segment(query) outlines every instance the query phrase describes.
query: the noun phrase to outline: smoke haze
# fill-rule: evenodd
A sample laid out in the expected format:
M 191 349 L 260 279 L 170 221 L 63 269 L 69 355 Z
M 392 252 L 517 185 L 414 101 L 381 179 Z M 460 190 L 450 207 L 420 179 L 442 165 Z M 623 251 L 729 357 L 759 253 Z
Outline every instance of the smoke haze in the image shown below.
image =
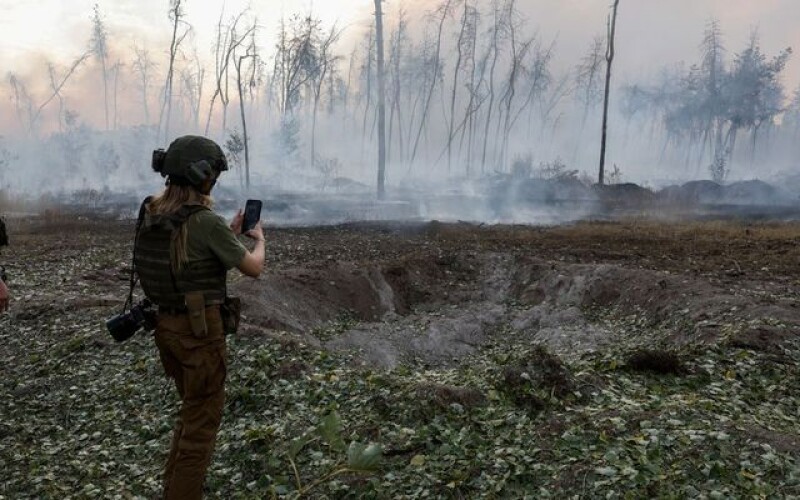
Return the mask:
M 209 135 L 222 144 L 243 133 L 234 72 L 228 73 L 230 93 L 226 114 L 218 98 L 212 112 L 209 107 L 214 89 L 214 44 L 222 3 L 185 3 L 185 20 L 192 28 L 177 54 L 170 122 L 164 123 L 164 93 L 171 29 L 166 2 L 146 0 L 98 4 L 108 39 L 105 81 L 100 59 L 89 51 L 92 34 L 93 1 L 21 3 L 2 0 L 0 64 L 6 69 L 0 91 L 0 190 L 33 195 L 88 189 L 149 191 L 161 182 L 149 170 L 150 152 L 181 133 L 202 133 L 209 120 Z M 488 73 L 492 0 L 469 1 L 480 12 L 473 68 L 454 75 L 463 2 L 456 0 L 443 24 L 438 71 L 432 69 L 440 1 L 385 1 L 387 65 L 391 65 L 392 47 L 400 12 L 405 12 L 406 38 L 400 53 L 397 105 L 387 96 L 387 119 L 390 130 L 387 181 L 395 192 L 423 189 L 477 191 L 486 175 L 531 171 L 533 175 L 570 173 L 586 179 L 596 177 L 601 109 L 596 99 L 582 103 L 575 77 L 595 38 L 604 36 L 610 2 L 581 0 L 515 1 L 518 40 L 531 42 L 521 66 L 525 75 L 511 86 L 508 79 L 513 57 L 508 32 L 501 37 L 493 98 Z M 371 1 L 299 2 L 252 1 L 240 28 L 257 21 L 256 43 L 261 61 L 246 84 L 245 101 L 252 183 L 282 190 L 370 193 L 374 189 L 376 146 L 375 117 L 375 84 Z M 715 153 L 690 137 L 671 133 L 657 110 L 632 114 L 623 110 L 625 87 L 655 88 L 668 70 L 676 82 L 702 60 L 700 44 L 712 18 L 718 20 L 728 68 L 757 31 L 761 53 L 771 60 L 788 47 L 800 47 L 800 33 L 793 24 L 800 16 L 800 4 L 792 0 L 747 1 L 743 0 L 622 0 L 619 11 L 612 91 L 608 168 L 617 173 L 616 181 L 630 181 L 654 187 L 708 177 Z M 323 36 L 335 24 L 341 31 L 329 80 L 320 83 L 316 114 L 313 89 L 306 84 L 297 92 L 289 112 L 280 106 L 275 62 L 280 20 L 309 14 L 320 19 L 318 35 Z M 752 149 L 745 138 L 730 143 L 725 180 L 770 179 L 797 173 L 798 129 L 788 112 L 774 114 L 761 137 L 752 132 Z M 791 55 L 778 75 L 787 108 L 800 82 L 800 59 Z M 145 99 L 134 48 L 147 51 L 152 62 Z M 246 184 L 244 160 L 240 157 L 226 184 L 232 189 Z M 226 2 L 223 23 L 245 9 L 245 2 Z M 476 77 L 472 91 L 482 104 L 469 119 L 469 78 Z M 80 57 L 86 56 L 57 93 L 53 90 Z M 387 94 L 393 91 L 391 68 L 387 67 Z M 483 74 L 475 77 L 483 58 Z

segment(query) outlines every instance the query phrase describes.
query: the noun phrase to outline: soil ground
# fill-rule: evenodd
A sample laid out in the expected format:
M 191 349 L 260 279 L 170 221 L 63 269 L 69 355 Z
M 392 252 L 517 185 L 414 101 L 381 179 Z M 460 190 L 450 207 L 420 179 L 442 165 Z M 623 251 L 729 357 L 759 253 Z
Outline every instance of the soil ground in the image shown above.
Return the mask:
M 233 274 L 229 288 L 245 302 L 242 332 L 231 339 L 227 411 L 208 485 L 209 498 L 289 496 L 374 498 L 571 497 L 800 496 L 800 373 L 800 224 L 746 221 L 665 222 L 632 217 L 624 220 L 544 227 L 430 223 L 359 223 L 340 226 L 268 229 L 268 273 L 256 282 Z M 0 497 L 91 497 L 155 495 L 176 401 L 146 334 L 117 346 L 104 331 L 103 321 L 118 310 L 124 300 L 133 228 L 128 222 L 85 220 L 65 222 L 33 218 L 10 220 L 11 246 L 2 253 L 14 294 L 11 314 L 0 317 L 0 394 L 7 403 L 0 411 Z M 383 451 L 377 470 L 359 471 L 340 442 L 378 443 Z

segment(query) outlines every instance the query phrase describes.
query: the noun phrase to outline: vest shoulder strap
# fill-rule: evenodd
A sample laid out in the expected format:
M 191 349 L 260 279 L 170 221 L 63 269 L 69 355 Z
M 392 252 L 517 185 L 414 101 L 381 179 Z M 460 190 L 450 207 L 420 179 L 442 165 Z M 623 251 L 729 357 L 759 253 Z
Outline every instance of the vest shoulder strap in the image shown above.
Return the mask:
M 147 196 L 142 202 L 140 206 L 137 219 L 137 222 L 140 226 L 143 221 L 146 213 L 147 205 L 153 200 L 153 196 Z
M 207 210 L 210 211 L 210 208 L 202 205 L 184 205 L 174 213 L 168 214 L 153 215 L 145 213 L 139 214 L 143 217 L 141 225 L 149 230 L 155 229 L 162 230 L 176 231 L 196 213 Z
M 175 221 L 180 223 L 177 225 L 181 225 L 187 221 L 193 215 L 202 211 L 210 210 L 211 209 L 203 205 L 189 204 L 191 205 L 184 205 L 174 214 L 175 218 Z

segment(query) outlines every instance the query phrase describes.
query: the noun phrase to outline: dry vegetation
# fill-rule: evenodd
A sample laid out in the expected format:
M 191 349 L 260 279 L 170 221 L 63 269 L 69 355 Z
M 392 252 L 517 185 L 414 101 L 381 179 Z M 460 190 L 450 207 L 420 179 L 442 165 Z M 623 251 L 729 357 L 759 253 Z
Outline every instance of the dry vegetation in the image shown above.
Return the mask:
M 790 497 L 800 495 L 799 364 L 800 224 L 678 223 L 632 220 L 548 228 L 475 226 L 464 224 L 357 224 L 327 228 L 269 230 L 270 275 L 255 285 L 234 277 L 239 292 L 288 283 L 318 298 L 316 327 L 268 331 L 261 323 L 277 305 L 253 296 L 243 333 L 230 339 L 228 404 L 208 485 L 208 498 L 343 498 Z M 0 469 L 0 498 L 151 498 L 155 493 L 177 400 L 161 372 L 153 342 L 144 334 L 117 346 L 104 331 L 102 322 L 118 308 L 124 293 L 132 228 L 129 223 L 80 221 L 55 225 L 32 219 L 11 220 L 12 247 L 3 252 L 15 296 L 11 315 L 0 316 Z M 386 333 L 400 327 L 418 340 L 449 324 L 466 331 L 474 325 L 457 316 L 469 310 L 488 325 L 469 347 L 447 358 L 401 357 L 391 370 L 377 368 L 362 351 L 327 348 L 355 333 L 404 347 Z M 323 318 L 331 299 L 327 286 L 357 295 L 366 290 L 330 284 L 325 272 L 345 280 L 344 270 L 380 268 L 394 289 L 397 312 L 371 322 L 354 310 Z M 579 338 L 587 330 L 602 332 L 604 341 L 586 347 Z M 551 332 L 574 337 L 578 352 Z

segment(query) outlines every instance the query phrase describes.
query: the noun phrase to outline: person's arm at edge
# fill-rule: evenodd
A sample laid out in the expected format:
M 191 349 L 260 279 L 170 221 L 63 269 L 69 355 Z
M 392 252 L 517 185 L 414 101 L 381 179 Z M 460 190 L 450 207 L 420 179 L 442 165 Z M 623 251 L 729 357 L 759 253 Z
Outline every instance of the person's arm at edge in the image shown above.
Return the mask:
M 247 276 L 255 278 L 259 277 L 264 270 L 265 256 L 265 239 L 261 221 L 259 221 L 253 229 L 244 234 L 257 241 L 252 252 L 247 251 L 242 260 L 237 267 L 241 272 Z
M 4 311 L 8 310 L 9 306 L 10 298 L 10 293 L 7 286 L 0 277 L 0 313 L 4 312 Z

